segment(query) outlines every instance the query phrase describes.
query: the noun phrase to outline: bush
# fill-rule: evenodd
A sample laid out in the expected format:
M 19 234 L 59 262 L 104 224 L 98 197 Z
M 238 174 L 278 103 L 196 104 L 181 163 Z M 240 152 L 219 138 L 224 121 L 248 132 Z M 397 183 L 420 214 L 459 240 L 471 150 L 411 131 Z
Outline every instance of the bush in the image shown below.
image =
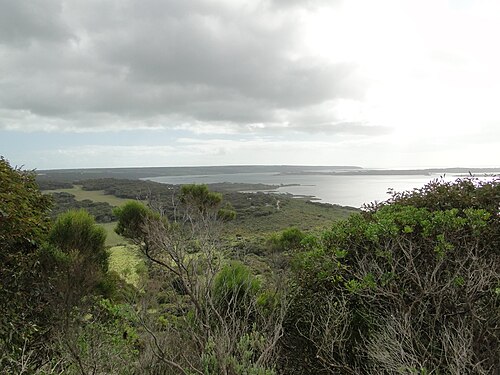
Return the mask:
M 286 251 L 299 250 L 302 246 L 302 241 L 306 238 L 306 234 L 299 229 L 295 227 L 291 227 L 286 229 L 279 234 L 271 237 L 270 242 L 271 246 L 274 251 L 279 251 L 281 252 Z
M 499 243 L 500 233 L 498 206 L 500 194 L 499 181 L 481 182 L 473 180 L 460 180 L 455 183 L 433 182 L 422 189 L 407 193 L 398 193 L 382 205 L 369 207 L 365 213 L 352 215 L 348 220 L 334 224 L 332 230 L 325 233 L 316 246 L 298 254 L 294 261 L 294 277 L 297 284 L 297 297 L 289 319 L 297 329 L 290 328 L 292 338 L 307 337 L 308 348 L 302 351 L 315 357 L 308 370 L 333 369 L 339 373 L 453 373 L 488 374 L 500 369 L 500 361 L 496 351 L 500 344 L 500 337 L 497 328 L 500 321 L 500 296 L 498 290 L 500 275 Z
M 34 363 L 41 361 L 44 354 L 44 336 L 51 319 L 47 316 L 45 293 L 51 289 L 42 274 L 38 257 L 38 250 L 45 240 L 50 223 L 48 213 L 51 206 L 51 198 L 41 194 L 35 181 L 35 173 L 11 167 L 8 161 L 0 156 L 0 317 L 0 368 L 13 373 L 20 371 L 20 365 L 23 353 L 34 353 L 32 359 Z
M 118 219 L 118 223 L 115 229 L 116 233 L 130 239 L 142 239 L 144 235 L 143 227 L 147 218 L 153 215 L 152 211 L 141 203 L 136 201 L 128 201 L 122 206 L 114 209 L 113 213 Z
M 260 282 L 252 274 L 248 267 L 239 262 L 231 262 L 223 267 L 215 277 L 213 285 L 213 295 L 216 302 L 224 311 L 233 310 L 248 310 L 252 300 L 256 295 L 260 288 Z
M 95 264 L 103 273 L 107 272 L 108 266 L 108 254 L 105 248 L 106 233 L 104 229 L 96 224 L 94 218 L 84 210 L 72 210 L 59 216 L 55 222 L 49 234 L 49 239 L 50 243 L 57 247 L 65 253 L 69 254 L 76 251 L 83 259 L 87 263 Z

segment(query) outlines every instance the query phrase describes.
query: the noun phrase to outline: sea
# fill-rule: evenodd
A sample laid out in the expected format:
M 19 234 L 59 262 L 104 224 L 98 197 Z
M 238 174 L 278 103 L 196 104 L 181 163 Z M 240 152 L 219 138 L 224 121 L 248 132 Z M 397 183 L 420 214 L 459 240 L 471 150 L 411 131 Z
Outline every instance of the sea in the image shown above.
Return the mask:
M 390 196 L 389 191 L 407 191 L 422 187 L 431 181 L 437 179 L 443 179 L 448 182 L 464 176 L 456 175 L 448 175 L 442 176 L 438 174 L 420 175 L 347 175 L 307 174 L 281 174 L 273 172 L 268 173 L 242 173 L 199 175 L 153 177 L 146 179 L 161 183 L 172 184 L 205 184 L 226 182 L 231 183 L 248 183 L 255 184 L 260 183 L 280 186 L 272 193 L 291 194 L 298 197 L 306 196 L 320 202 L 360 208 L 365 204 L 387 200 Z M 492 177 L 479 177 L 485 179 Z

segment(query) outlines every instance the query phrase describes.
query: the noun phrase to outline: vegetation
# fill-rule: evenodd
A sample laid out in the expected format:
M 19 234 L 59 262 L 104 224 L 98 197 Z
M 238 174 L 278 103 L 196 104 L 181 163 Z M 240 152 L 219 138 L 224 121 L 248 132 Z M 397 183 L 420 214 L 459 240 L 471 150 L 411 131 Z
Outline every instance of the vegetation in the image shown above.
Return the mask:
M 97 189 L 91 190 L 87 190 L 81 185 L 74 185 L 70 188 L 51 190 L 45 190 L 44 192 L 48 194 L 57 193 L 65 193 L 73 195 L 75 200 L 80 201 L 90 200 L 95 203 L 106 203 L 114 207 L 118 206 L 124 203 L 127 200 L 113 195 L 104 190 Z M 135 195 L 132 199 L 136 199 Z
M 191 372 L 211 374 L 273 374 L 278 358 L 276 352 L 278 341 L 282 334 L 285 301 L 276 298 L 275 309 L 261 309 L 257 303 L 257 294 L 260 284 L 247 267 L 239 263 L 229 262 L 219 243 L 220 239 L 218 229 L 222 221 L 219 213 L 223 203 L 221 194 L 212 192 L 204 185 L 187 185 L 182 187 L 174 221 L 168 221 L 139 203 L 131 202 L 116 212 L 119 219 L 117 231 L 132 240 L 139 246 L 150 263 L 151 278 L 162 291 L 162 299 L 148 302 L 146 311 L 163 311 L 163 314 L 141 314 L 140 320 L 143 327 L 149 335 L 145 343 L 155 355 L 152 365 L 157 372 L 186 374 Z M 268 280 L 270 291 L 280 287 Z
M 387 203 L 368 207 L 366 212 L 353 215 L 346 221 L 334 224 L 333 228 L 318 238 L 314 247 L 300 252 L 294 259 L 294 279 L 297 285 L 295 302 L 290 314 L 289 343 L 298 342 L 307 350 L 295 351 L 293 355 L 314 358 L 303 371 L 310 373 L 346 373 L 491 374 L 500 369 L 498 350 L 499 346 L 500 300 L 499 295 L 500 265 L 499 250 L 500 230 L 498 209 L 500 190 L 498 180 L 486 183 L 467 179 L 453 183 L 433 182 L 422 189 L 404 193 L 396 193 Z M 309 308 L 314 300 L 315 310 Z
M 241 375 L 316 374 L 492 374 L 500 371 L 500 255 L 500 180 L 484 182 L 466 178 L 449 184 L 438 180 L 416 191 L 396 193 L 387 202 L 367 206 L 361 211 L 268 194 L 242 194 L 230 189 L 216 192 L 204 185 L 169 186 L 142 181 L 107 179 L 80 181 L 82 194 L 93 194 L 100 200 L 120 195 L 120 206 L 112 211 L 117 223 L 96 224 L 92 203 L 74 211 L 75 199 L 57 194 L 55 204 L 65 208 L 50 221 L 51 197 L 40 193 L 33 173 L 15 169 L 3 157 L 0 161 L 0 371 L 7 374 L 214 374 Z M 106 232 L 115 236 L 106 242 Z
M 51 205 L 50 198 L 41 194 L 35 181 L 34 173 L 14 168 L 2 157 L 0 161 L 0 309 L 0 347 L 2 351 L 0 355 L 0 368 L 10 368 L 18 361 L 23 351 L 30 351 L 39 350 L 43 343 L 45 332 L 40 328 L 46 318 L 46 308 L 47 302 L 45 296 L 47 290 L 38 260 L 38 252 L 49 227 L 48 211 Z
M 107 223 L 116 220 L 116 217 L 112 214 L 113 207 L 107 202 L 95 202 L 89 199 L 80 200 L 76 200 L 74 195 L 66 192 L 55 192 L 51 194 L 54 202 L 54 207 L 51 212 L 51 218 L 54 219 L 61 214 L 73 209 L 84 209 L 94 217 L 97 222 L 102 223 Z

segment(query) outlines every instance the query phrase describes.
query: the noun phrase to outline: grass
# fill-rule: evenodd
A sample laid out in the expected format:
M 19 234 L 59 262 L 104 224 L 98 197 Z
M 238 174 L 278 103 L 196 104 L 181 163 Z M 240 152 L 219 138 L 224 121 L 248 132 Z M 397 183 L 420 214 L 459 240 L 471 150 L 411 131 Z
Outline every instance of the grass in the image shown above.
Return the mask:
M 138 287 L 142 274 L 146 271 L 146 267 L 137 246 L 129 244 L 124 245 L 119 245 L 109 248 L 109 270 L 117 273 L 128 283 Z
M 108 251 L 110 255 L 109 260 L 109 270 L 115 272 L 128 283 L 138 287 L 139 282 L 142 274 L 146 271 L 146 267 L 139 250 L 137 246 L 131 244 L 123 237 L 117 234 L 114 230 L 116 226 L 117 222 L 109 222 L 111 223 L 98 224 L 105 229 L 107 234 L 106 241 L 106 246 L 108 246 Z
M 98 225 L 102 226 L 106 231 L 106 246 L 112 247 L 114 246 L 127 244 L 127 240 L 123 237 L 117 234 L 114 230 L 116 226 L 117 222 L 111 222 L 109 223 L 102 223 Z
M 81 185 L 74 185 L 74 187 L 70 189 L 64 189 L 50 190 L 44 191 L 44 193 L 63 192 L 69 193 L 74 195 L 76 200 L 80 200 L 81 201 L 87 199 L 96 202 L 104 202 L 108 203 L 113 206 L 120 206 L 129 200 L 127 199 L 121 198 L 113 196 L 114 195 L 105 194 L 104 191 L 91 191 L 83 190 Z

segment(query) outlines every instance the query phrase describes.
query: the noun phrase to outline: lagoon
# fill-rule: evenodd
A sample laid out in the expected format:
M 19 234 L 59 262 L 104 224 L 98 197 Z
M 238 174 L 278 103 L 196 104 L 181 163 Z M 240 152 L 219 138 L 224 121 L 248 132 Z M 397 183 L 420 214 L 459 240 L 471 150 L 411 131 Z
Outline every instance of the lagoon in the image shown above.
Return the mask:
M 389 198 L 388 190 L 403 191 L 422 187 L 433 179 L 440 178 L 440 174 L 420 175 L 341 175 L 309 174 L 281 174 L 273 172 L 267 173 L 237 173 L 202 175 L 172 176 L 152 177 L 146 179 L 162 183 L 175 184 L 205 183 L 204 184 L 227 182 L 232 183 L 261 183 L 273 185 L 283 185 L 275 190 L 279 193 L 287 193 L 299 196 L 310 196 L 321 202 L 356 207 L 360 207 L 366 203 L 385 200 Z M 445 176 L 445 181 L 452 181 L 460 176 Z

